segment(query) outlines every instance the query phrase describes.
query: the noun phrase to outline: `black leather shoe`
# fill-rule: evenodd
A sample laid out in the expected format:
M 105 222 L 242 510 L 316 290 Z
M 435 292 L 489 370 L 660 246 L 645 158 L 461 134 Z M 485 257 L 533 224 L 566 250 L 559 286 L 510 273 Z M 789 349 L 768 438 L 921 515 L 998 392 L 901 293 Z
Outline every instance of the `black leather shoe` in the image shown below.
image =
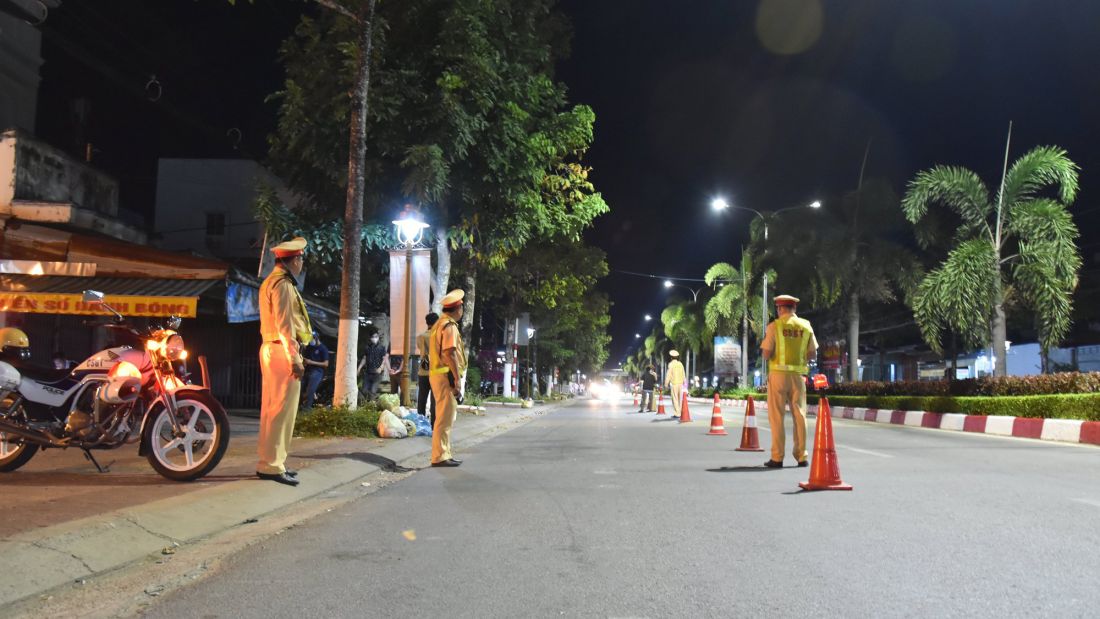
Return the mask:
M 255 474 L 261 479 L 275 481 L 279 483 L 291 486 L 296 486 L 300 483 L 298 479 L 285 473 L 275 474 L 262 473 L 258 472 Z
M 798 468 L 799 467 L 807 467 L 809 466 L 809 462 L 804 460 L 797 463 Z
M 450 461 L 457 465 L 461 464 L 464 461 L 452 458 L 451 457 Z
M 298 471 L 289 469 L 286 469 L 284 474 L 290 477 L 297 478 L 298 474 Z
M 432 467 L 455 467 L 460 466 L 461 462 L 450 459 L 432 463 L 431 464 Z
M 768 468 L 782 468 L 784 464 L 780 461 L 769 460 L 763 464 Z

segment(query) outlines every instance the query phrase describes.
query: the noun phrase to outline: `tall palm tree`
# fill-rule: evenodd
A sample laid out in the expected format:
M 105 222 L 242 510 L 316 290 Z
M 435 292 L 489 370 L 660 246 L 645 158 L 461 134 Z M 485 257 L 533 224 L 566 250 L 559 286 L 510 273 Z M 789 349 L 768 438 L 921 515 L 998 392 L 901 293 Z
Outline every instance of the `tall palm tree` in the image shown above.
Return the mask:
M 740 269 L 728 263 L 722 262 L 712 265 L 703 277 L 707 286 L 718 287 L 716 294 L 708 300 L 704 308 L 704 319 L 708 330 L 715 335 L 733 335 L 740 334 L 742 342 L 742 352 L 740 372 L 743 381 L 748 375 L 748 335 L 750 330 L 756 333 L 760 328 L 761 320 L 760 309 L 762 305 L 759 288 L 752 288 L 752 262 L 750 256 L 743 252 Z
M 907 220 L 918 225 L 930 218 L 929 206 L 939 204 L 953 212 L 961 222 L 946 260 L 919 285 L 914 310 L 925 340 L 938 351 L 945 326 L 968 339 L 982 341 L 991 327 L 996 376 L 1006 375 L 1006 298 L 1014 294 L 1016 304 L 1035 313 L 1043 355 L 1067 333 L 1071 323 L 1072 296 L 1081 262 L 1076 243 L 1078 231 L 1068 210 L 1078 191 L 1078 168 L 1063 149 L 1049 145 L 1032 149 L 1008 167 L 1008 145 L 1000 189 L 992 197 L 987 187 L 975 173 L 964 168 L 943 165 L 921 172 L 911 181 L 902 204 Z M 935 241 L 918 228 L 918 239 L 925 247 Z M 1043 196 L 1042 190 L 1054 188 L 1054 197 Z

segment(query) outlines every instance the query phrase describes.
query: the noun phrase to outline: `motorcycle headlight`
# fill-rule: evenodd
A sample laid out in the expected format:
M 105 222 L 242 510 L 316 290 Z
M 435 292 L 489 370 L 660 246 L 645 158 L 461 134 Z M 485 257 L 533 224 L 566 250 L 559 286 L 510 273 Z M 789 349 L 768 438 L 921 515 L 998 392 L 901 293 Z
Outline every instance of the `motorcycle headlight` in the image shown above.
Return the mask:
M 165 341 L 164 348 L 165 356 L 170 360 L 175 361 L 186 357 L 185 343 L 183 338 L 178 334 L 173 334 Z

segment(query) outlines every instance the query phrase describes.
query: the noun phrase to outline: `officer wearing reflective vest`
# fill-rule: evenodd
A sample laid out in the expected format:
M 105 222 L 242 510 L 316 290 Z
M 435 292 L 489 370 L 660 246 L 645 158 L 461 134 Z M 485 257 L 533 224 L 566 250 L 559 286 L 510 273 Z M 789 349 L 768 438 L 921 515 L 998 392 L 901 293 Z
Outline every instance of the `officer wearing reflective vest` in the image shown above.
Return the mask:
M 789 295 L 781 295 L 774 298 L 777 309 L 778 318 L 769 324 L 761 348 L 764 358 L 768 361 L 768 373 L 767 401 L 772 440 L 771 459 L 764 464 L 770 468 L 782 468 L 785 446 L 784 411 L 789 405 L 794 424 L 794 446 L 793 455 L 798 466 L 807 466 L 806 443 L 806 396 L 804 375 L 808 374 L 808 361 L 815 357 L 818 344 L 810 322 L 799 317 L 795 314 L 799 299 Z
M 272 250 L 276 260 L 276 266 L 260 286 L 258 298 L 262 344 L 260 351 L 260 366 L 262 378 L 261 415 L 257 448 L 259 459 L 256 471 L 259 478 L 294 486 L 299 484 L 296 471 L 286 469 L 285 462 L 292 437 L 301 389 L 301 379 L 304 373 L 304 362 L 300 350 L 312 341 L 312 328 L 305 304 L 299 292 L 297 279 L 303 271 L 306 241 L 302 236 L 275 246 Z
M 464 291 L 456 289 L 448 293 L 441 301 L 443 314 L 431 328 L 429 342 L 429 381 L 435 402 L 436 412 L 433 430 L 431 465 L 435 467 L 453 467 L 461 465 L 461 461 L 454 459 L 451 449 L 451 432 L 457 413 L 457 407 L 462 397 L 462 381 L 465 374 L 467 361 L 459 325 L 464 313 L 463 306 Z

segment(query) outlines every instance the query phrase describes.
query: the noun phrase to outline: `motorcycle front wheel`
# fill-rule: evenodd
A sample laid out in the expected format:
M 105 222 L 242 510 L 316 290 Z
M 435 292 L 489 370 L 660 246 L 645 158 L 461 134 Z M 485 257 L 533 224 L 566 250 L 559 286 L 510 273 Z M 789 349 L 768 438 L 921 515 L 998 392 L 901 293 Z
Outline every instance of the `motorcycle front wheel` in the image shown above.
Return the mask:
M 191 481 L 203 477 L 215 468 L 223 457 L 228 446 L 230 435 L 228 416 L 219 402 L 206 391 L 180 391 L 176 393 L 177 415 L 184 436 L 175 436 L 169 410 L 162 404 L 158 404 L 149 412 L 142 438 L 147 459 L 152 467 L 161 475 L 174 481 Z
M 38 445 L 33 445 L 21 442 L 14 442 L 14 437 L 10 437 L 4 433 L 0 431 L 0 472 L 8 472 L 16 470 L 25 464 L 34 456 L 38 449 Z

